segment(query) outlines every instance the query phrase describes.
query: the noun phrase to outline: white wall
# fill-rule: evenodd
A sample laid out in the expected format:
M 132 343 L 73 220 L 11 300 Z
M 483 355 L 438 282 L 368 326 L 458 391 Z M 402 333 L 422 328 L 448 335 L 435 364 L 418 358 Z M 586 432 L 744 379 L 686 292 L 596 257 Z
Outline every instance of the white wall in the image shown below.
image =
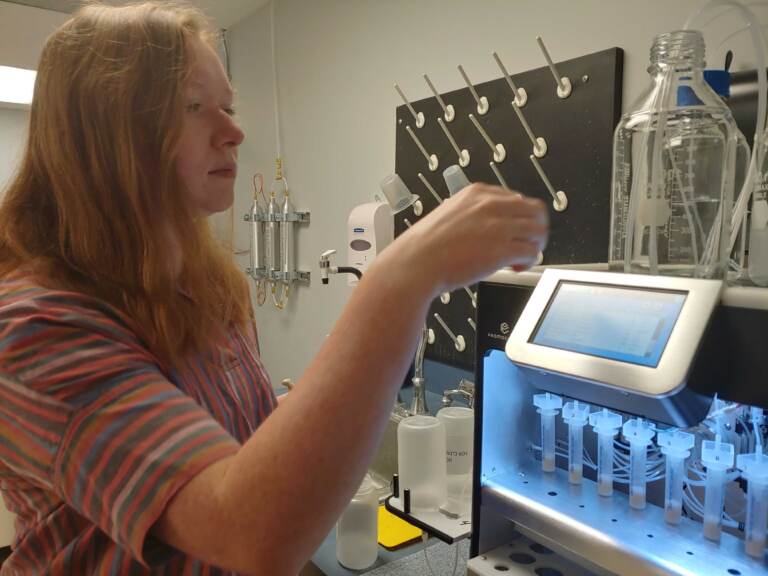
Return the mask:
M 0 108 L 0 196 L 2 195 L 9 180 L 17 168 L 26 138 L 26 133 L 29 120 L 29 115 L 26 110 L 8 109 Z
M 40 53 L 48 36 L 62 23 L 66 20 L 67 15 L 57 12 L 24 6 L 7 2 L 0 1 L 0 65 L 10 66 L 29 69 L 36 69 Z
M 462 62 L 474 83 L 501 77 L 490 53 L 497 50 L 512 74 L 545 64 L 534 37 L 541 34 L 556 62 L 619 45 L 625 50 L 624 109 L 628 109 L 647 84 L 648 54 L 654 34 L 681 28 L 688 14 L 705 2 L 698 0 L 610 0 L 514 0 L 354 0 L 276 0 L 276 50 L 285 166 L 297 208 L 311 211 L 311 225 L 300 233 L 297 250 L 300 268 L 312 271 L 312 287 L 299 288 L 286 311 L 277 311 L 272 304 L 256 310 L 264 359 L 273 380 L 300 376 L 343 307 L 349 292 L 341 278 L 333 278 L 327 287 L 319 282 L 317 261 L 321 252 L 332 247 L 344 252 L 346 216 L 353 205 L 371 200 L 381 178 L 394 169 L 395 135 L 395 109 L 401 102 L 392 87 L 396 80 L 413 101 L 431 95 L 420 74 L 428 72 L 441 93 L 464 86 L 455 65 Z M 275 152 L 269 38 L 269 6 L 231 29 L 234 82 L 241 96 L 239 105 L 248 139 L 241 149 L 241 173 L 237 187 L 237 236 L 240 247 L 248 247 L 247 227 L 240 218 L 250 203 L 249 177 L 255 170 L 270 172 Z M 709 62 L 722 65 L 725 48 L 714 49 L 728 33 L 739 28 L 735 19 L 723 18 L 706 26 Z M 733 69 L 752 66 L 745 34 L 738 35 Z

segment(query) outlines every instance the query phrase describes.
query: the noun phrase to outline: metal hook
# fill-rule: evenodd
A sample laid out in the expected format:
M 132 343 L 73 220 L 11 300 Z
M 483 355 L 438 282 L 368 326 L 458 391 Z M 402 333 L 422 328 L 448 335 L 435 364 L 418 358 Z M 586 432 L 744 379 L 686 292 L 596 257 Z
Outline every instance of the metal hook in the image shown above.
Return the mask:
M 467 293 L 471 301 L 473 307 L 477 308 L 477 297 L 476 293 L 472 292 L 468 287 L 464 287 L 465 292 Z
M 439 93 L 426 73 L 424 73 L 423 77 L 432 92 L 443 110 L 445 119 L 448 122 L 452 122 L 455 117 L 455 111 L 454 106 L 450 104 L 446 105 L 444 101 Z
M 458 156 L 459 165 L 463 168 L 469 165 L 470 161 L 470 155 L 468 150 L 464 149 L 460 149 L 456 141 L 441 118 L 437 118 L 437 121 Z
M 527 102 L 527 93 L 524 88 L 518 88 L 515 84 L 503 63 L 497 53 L 493 51 L 492 55 L 503 74 L 505 79 L 513 93 L 515 98 L 515 102 L 518 107 L 524 107 Z
M 421 112 L 417 113 L 408 99 L 403 92 L 399 85 L 395 82 L 394 86 L 396 90 L 411 113 L 415 121 L 417 128 L 422 128 L 425 124 L 425 115 Z
M 406 130 L 409 134 L 427 161 L 428 165 L 430 171 L 436 171 L 439 165 L 438 158 L 435 154 L 429 154 L 421 142 L 413 131 L 409 125 L 407 125 Z
M 471 93 L 475 100 L 477 104 L 477 110 L 478 114 L 482 115 L 486 114 L 489 110 L 489 104 L 487 98 L 484 96 L 480 97 L 477 92 L 467 75 L 462 65 L 458 65 L 457 67 Z
M 487 133 L 473 114 L 469 114 L 469 118 L 493 152 L 494 161 L 499 163 L 504 161 L 506 157 L 506 152 L 504 146 L 500 143 L 494 143 Z
M 553 199 L 553 206 L 556 211 L 561 212 L 567 208 L 568 204 L 568 198 L 564 191 L 556 191 L 546 175 L 537 159 L 534 155 L 530 155 L 529 157 L 542 180 L 546 186 Z
M 560 99 L 565 99 L 572 93 L 572 85 L 570 79 L 565 76 L 561 76 L 552 60 L 546 47 L 541 37 L 542 36 L 537 36 L 536 40 L 547 62 L 549 68 L 557 84 L 557 94 Z
M 498 168 L 494 162 L 490 162 L 489 164 L 491 168 L 498 180 L 502 187 L 509 189 L 509 187 Z
M 514 101 L 511 102 L 512 106 L 520 122 L 527 134 L 533 145 L 533 153 L 537 158 L 541 158 L 545 156 L 547 152 L 547 144 L 544 138 L 540 137 L 536 137 L 519 107 Z
M 430 193 L 434 196 L 438 203 L 438 204 L 442 204 L 443 200 L 440 196 L 427 180 L 422 173 L 418 173 L 419 178 Z
M 466 349 L 466 343 L 462 335 L 455 335 L 450 329 L 438 313 L 433 314 L 434 317 L 453 341 L 455 347 L 457 351 L 462 352 Z

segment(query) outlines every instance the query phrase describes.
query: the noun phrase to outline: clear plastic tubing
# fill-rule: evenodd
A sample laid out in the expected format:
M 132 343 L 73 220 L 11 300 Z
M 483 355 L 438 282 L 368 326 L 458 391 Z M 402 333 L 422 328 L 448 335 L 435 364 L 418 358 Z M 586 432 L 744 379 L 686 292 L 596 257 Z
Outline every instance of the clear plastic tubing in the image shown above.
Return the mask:
M 715 542 L 720 540 L 722 529 L 722 517 L 724 498 L 724 487 L 726 471 L 734 465 L 734 445 L 722 442 L 718 434 L 715 441 L 703 441 L 701 459 L 707 469 L 707 474 L 705 486 L 705 495 L 703 529 L 704 537 Z
M 598 436 L 598 493 L 602 496 L 611 496 L 613 492 L 613 468 L 614 452 L 613 441 L 616 434 L 622 423 L 622 416 L 604 409 L 601 411 L 590 414 L 589 418 L 589 422 L 595 432 Z
M 732 213 L 731 234 L 729 241 L 729 253 L 733 250 L 741 223 L 745 216 L 752 193 L 762 157 L 762 149 L 760 136 L 765 128 L 766 115 L 768 104 L 765 96 L 768 91 L 768 80 L 765 73 L 761 72 L 758 76 L 758 105 L 756 119 L 755 139 L 750 164 L 747 176 L 738 195 L 738 199 Z M 715 8 L 726 7 L 730 9 L 720 13 L 717 18 L 733 10 L 737 10 L 747 25 L 747 29 L 750 33 L 756 61 L 756 69 L 762 71 L 766 68 L 765 56 L 766 48 L 766 42 L 760 22 L 752 11 L 746 6 L 734 0 L 710 0 L 690 16 L 685 24 L 684 29 L 689 30 L 702 14 Z M 710 22 L 706 22 L 700 28 L 705 28 Z
M 562 415 L 564 421 L 568 424 L 569 432 L 568 466 L 569 476 L 569 482 L 573 484 L 581 484 L 583 475 L 583 427 L 587 422 L 590 410 L 589 405 L 577 400 L 567 403 L 563 408 Z
M 546 393 L 534 395 L 534 405 L 538 408 L 537 412 L 540 414 L 541 428 L 542 464 L 542 470 L 546 472 L 553 472 L 555 469 L 555 418 L 562 406 L 562 399 L 558 396 L 552 394 Z
M 667 523 L 675 525 L 680 523 L 682 516 L 682 503 L 685 472 L 685 461 L 690 455 L 690 450 L 694 447 L 695 437 L 691 434 L 675 430 L 669 431 L 659 431 L 657 438 L 657 443 L 665 457 L 666 470 L 665 479 L 665 519 Z
M 646 473 L 647 451 L 648 445 L 652 443 L 652 439 L 655 433 L 653 426 L 650 422 L 638 418 L 626 422 L 623 427 L 623 435 L 630 445 L 630 507 L 637 509 L 644 509 L 646 505 Z
M 760 451 L 749 454 L 742 454 L 737 457 L 737 467 L 743 471 L 743 476 L 747 481 L 747 512 L 745 528 L 745 552 L 754 558 L 763 559 L 766 545 L 766 527 L 768 523 L 768 458 Z

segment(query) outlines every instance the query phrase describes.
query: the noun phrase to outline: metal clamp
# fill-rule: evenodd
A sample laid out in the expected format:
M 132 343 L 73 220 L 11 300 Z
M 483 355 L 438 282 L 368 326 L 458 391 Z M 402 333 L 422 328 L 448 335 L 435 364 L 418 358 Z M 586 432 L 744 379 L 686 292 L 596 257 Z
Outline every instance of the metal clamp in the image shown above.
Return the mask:
M 310 212 L 293 212 L 286 214 L 279 213 L 271 214 L 263 214 L 253 218 L 253 222 L 293 222 L 310 224 Z M 250 213 L 244 213 L 244 221 L 248 222 L 252 221 Z

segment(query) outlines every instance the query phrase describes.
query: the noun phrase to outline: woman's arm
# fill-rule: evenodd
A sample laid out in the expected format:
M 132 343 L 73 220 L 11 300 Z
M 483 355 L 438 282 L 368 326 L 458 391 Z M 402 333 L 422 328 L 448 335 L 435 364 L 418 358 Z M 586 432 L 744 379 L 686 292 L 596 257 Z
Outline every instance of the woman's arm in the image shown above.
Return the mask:
M 524 267 L 532 265 L 547 239 L 547 214 L 543 203 L 518 196 L 498 187 L 474 185 L 449 200 L 398 239 L 379 256 L 357 287 L 333 330 L 294 390 L 235 456 L 220 461 L 201 472 L 176 494 L 153 529 L 155 535 L 173 546 L 210 563 L 242 572 L 295 575 L 322 541 L 354 493 L 376 449 L 415 348 L 431 300 L 442 291 L 470 283 L 505 265 Z

